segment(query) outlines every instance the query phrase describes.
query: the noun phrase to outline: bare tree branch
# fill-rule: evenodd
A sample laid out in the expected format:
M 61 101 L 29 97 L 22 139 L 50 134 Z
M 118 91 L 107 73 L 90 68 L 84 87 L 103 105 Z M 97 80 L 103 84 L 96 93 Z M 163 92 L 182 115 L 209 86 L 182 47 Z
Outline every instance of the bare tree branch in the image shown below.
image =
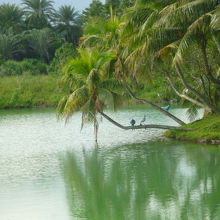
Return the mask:
M 126 86 L 125 87 L 130 96 L 134 99 L 141 102 L 141 103 L 146 104 L 149 106 L 150 106 L 157 110 L 163 114 L 169 117 L 178 123 L 178 124 L 183 125 L 186 123 L 184 122 L 169 112 L 165 110 L 153 103 L 145 99 L 143 99 L 136 97 L 134 93 Z
M 179 92 L 175 87 L 170 77 L 168 75 L 166 76 L 167 80 L 172 88 L 178 96 L 189 101 L 194 104 L 207 110 L 210 111 L 211 109 L 200 102 L 186 95 Z
M 100 111 L 99 112 L 103 117 L 116 126 L 122 129 L 127 130 L 131 130 L 144 129 L 153 128 L 169 130 L 176 130 L 189 131 L 194 129 L 188 128 L 183 128 L 174 126 L 162 125 L 151 124 L 147 125 L 128 126 L 126 126 L 122 125 L 114 120 L 104 113 Z
M 220 113 L 220 111 L 214 106 L 210 103 L 209 102 L 206 97 L 205 97 L 200 93 L 190 86 L 187 82 L 184 76 L 184 75 L 181 70 L 180 66 L 177 63 L 176 66 L 175 64 L 176 70 L 184 86 L 197 97 L 198 97 L 198 99 L 209 107 L 212 111 L 216 113 Z

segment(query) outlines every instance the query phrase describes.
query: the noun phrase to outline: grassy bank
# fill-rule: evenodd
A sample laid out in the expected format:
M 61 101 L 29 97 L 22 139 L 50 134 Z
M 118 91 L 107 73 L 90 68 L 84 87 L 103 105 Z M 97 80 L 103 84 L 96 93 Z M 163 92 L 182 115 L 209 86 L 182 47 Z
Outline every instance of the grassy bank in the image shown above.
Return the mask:
M 220 144 L 220 117 L 218 116 L 210 116 L 206 118 L 205 119 L 194 122 L 184 126 L 183 127 L 196 129 L 195 130 L 189 131 L 173 131 L 173 130 L 165 132 L 165 136 L 171 138 L 178 140 L 188 141 L 192 141 L 201 143 L 205 143 Z
M 41 107 L 55 107 L 60 99 L 63 95 L 62 91 L 58 85 L 58 77 L 51 76 L 45 75 L 39 75 L 35 76 L 24 76 L 2 77 L 0 79 L 0 109 L 9 108 L 20 108 Z
M 25 75 L 21 76 L 14 76 L 0 77 L 0 109 L 13 108 L 23 108 L 46 107 L 56 107 L 58 102 L 64 94 L 61 89 L 59 85 L 59 80 L 58 76 L 48 75 L 38 75 L 34 76 L 30 75 Z M 170 92 L 166 88 L 162 82 L 162 78 L 158 84 L 158 79 L 154 84 L 140 88 L 137 94 L 139 96 L 155 102 L 165 102 L 168 100 L 172 99 Z M 122 101 L 125 104 L 133 104 L 136 102 L 128 97 Z

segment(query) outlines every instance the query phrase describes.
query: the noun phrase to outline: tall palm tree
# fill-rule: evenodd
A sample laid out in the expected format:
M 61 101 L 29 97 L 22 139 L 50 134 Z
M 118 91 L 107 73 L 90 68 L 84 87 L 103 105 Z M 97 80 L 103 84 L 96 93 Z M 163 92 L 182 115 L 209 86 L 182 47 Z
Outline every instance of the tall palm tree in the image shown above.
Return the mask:
M 18 35 L 14 35 L 10 33 L 6 34 L 0 34 L 0 59 L 6 60 L 11 59 L 13 59 L 17 53 L 21 52 L 21 49 L 19 47 L 20 42 L 19 37 Z
M 22 10 L 17 6 L 13 4 L 3 4 L 1 5 L 0 6 L 0 25 L 1 31 L 4 30 L 12 29 L 15 33 L 17 33 L 21 31 L 24 24 L 23 25 L 24 20 L 23 22 L 24 17 L 23 16 L 24 14 Z
M 220 2 L 215 0 L 204 0 L 202 1 L 196 0 L 192 1 L 188 1 L 183 4 L 179 4 L 174 10 L 174 3 L 165 9 L 161 11 L 162 17 L 158 22 L 159 25 L 166 26 L 175 27 L 183 30 L 183 34 L 180 38 L 180 42 L 178 46 L 178 49 L 174 58 L 174 62 L 181 61 L 182 55 L 192 44 L 198 44 L 201 50 L 203 59 L 205 66 L 207 75 L 212 82 L 220 85 L 220 80 L 214 77 L 209 64 L 207 53 L 207 46 L 208 40 L 217 34 L 218 30 L 212 27 L 211 23 L 212 21 L 213 13 L 216 12 L 216 8 L 220 5 Z
M 39 28 L 48 27 L 49 25 L 49 23 L 52 15 L 54 11 L 53 6 L 53 1 L 49 0 L 23 0 L 24 8 L 26 16 L 27 16 L 26 21 L 29 27 L 34 28 L 41 29 Z
M 84 46 L 91 47 L 96 46 L 94 47 L 99 47 L 100 49 L 105 50 L 111 49 L 115 50 L 118 48 L 120 39 L 121 30 L 120 25 L 121 27 L 121 22 L 119 18 L 112 13 L 114 13 L 112 9 L 111 10 L 111 15 L 109 19 L 104 20 L 101 18 L 92 18 L 84 25 L 83 30 L 84 35 L 81 39 L 83 47 Z
M 64 5 L 60 7 L 58 11 L 57 11 L 55 15 L 57 19 L 57 22 L 60 23 L 61 23 L 67 26 L 74 25 L 76 25 L 78 23 L 79 15 L 78 11 L 75 10 L 75 8 L 69 5 Z
M 58 33 L 62 35 L 66 41 L 74 43 L 78 43 L 78 41 L 81 35 L 81 27 L 79 18 L 79 14 L 75 9 L 74 7 L 66 5 L 62 6 L 61 6 L 58 11 L 54 14 L 56 25 L 57 25 Z
M 131 45 L 127 35 L 124 30 L 125 22 L 121 21 L 117 16 L 115 16 L 113 11 L 114 10 L 110 9 L 111 14 L 110 18 L 106 21 L 104 21 L 98 18 L 93 19 L 84 26 L 84 36 L 81 38 L 82 42 L 82 46 L 99 48 L 101 50 L 105 51 L 110 49 L 113 50 L 116 55 L 116 58 L 113 63 L 113 67 L 115 74 L 116 78 L 123 81 L 127 78 L 127 74 L 131 76 L 131 72 L 133 70 L 132 77 L 136 71 L 132 67 L 136 68 L 136 66 L 141 67 L 141 74 L 143 75 L 146 71 L 142 62 L 142 58 L 140 61 L 140 56 L 135 56 L 135 59 L 137 59 L 137 62 L 126 62 L 126 56 L 129 56 L 129 52 L 133 53 Z M 129 88 L 127 86 L 127 90 L 131 97 L 141 102 L 150 106 L 171 118 L 181 125 L 185 123 L 170 113 L 164 110 L 150 101 L 136 98 Z M 127 80 L 125 84 L 130 85 L 128 84 L 133 84 L 136 79 L 133 76 L 129 83 Z

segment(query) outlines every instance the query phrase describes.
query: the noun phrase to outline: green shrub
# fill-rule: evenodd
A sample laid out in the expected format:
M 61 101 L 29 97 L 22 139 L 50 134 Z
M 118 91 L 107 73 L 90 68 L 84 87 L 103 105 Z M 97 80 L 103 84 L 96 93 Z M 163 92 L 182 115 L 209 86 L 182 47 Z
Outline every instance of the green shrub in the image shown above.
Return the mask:
M 36 76 L 28 76 L 30 77 L 22 76 L 18 76 L 2 77 L 0 80 L 0 108 L 14 108 L 35 107 L 56 107 L 59 101 L 64 95 L 62 91 L 58 85 L 59 78 L 57 76 L 41 75 Z
M 72 57 L 74 57 L 78 55 L 76 48 L 74 48 L 73 44 L 65 42 L 61 47 L 56 50 L 54 58 L 51 63 L 49 67 L 48 68 L 48 72 L 52 74 L 59 74 L 61 70 L 62 69 L 60 69 L 65 62 Z
M 47 64 L 46 64 L 40 60 L 36 59 L 23 59 L 25 60 L 21 61 L 22 71 L 25 72 L 30 72 L 32 76 L 33 75 L 42 75 L 40 74 L 46 75 L 47 73 Z
M 6 76 L 10 76 L 29 75 L 46 75 L 47 73 L 47 64 L 46 64 L 40 60 L 34 59 L 25 59 L 22 61 L 18 61 L 10 60 L 6 61 L 1 64 L 0 65 L 0 77 Z
M 0 77 L 5 76 L 11 76 L 22 75 L 22 70 L 21 63 L 17 61 L 9 60 L 0 65 Z

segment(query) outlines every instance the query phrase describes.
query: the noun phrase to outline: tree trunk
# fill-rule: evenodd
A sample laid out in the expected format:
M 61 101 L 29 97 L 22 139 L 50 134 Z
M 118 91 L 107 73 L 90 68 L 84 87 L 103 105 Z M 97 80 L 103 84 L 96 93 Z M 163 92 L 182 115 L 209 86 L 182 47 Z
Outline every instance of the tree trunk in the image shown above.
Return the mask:
M 220 54 L 220 42 L 218 38 L 219 37 L 216 37 L 215 33 L 212 33 L 212 36 L 215 43 Z
M 205 97 L 189 85 L 184 77 L 184 76 L 178 63 L 177 65 L 176 63 L 175 68 L 176 66 L 176 70 L 184 86 L 197 97 L 198 97 L 198 99 L 209 107 L 212 111 L 216 113 L 220 113 L 220 111 L 214 106 L 210 103 L 209 102 L 206 97 Z
M 151 124 L 147 125 L 128 126 L 124 126 L 115 121 L 104 113 L 100 111 L 99 112 L 103 117 L 116 126 L 122 129 L 127 130 L 133 130 L 144 129 L 153 128 L 169 130 L 176 130 L 189 131 L 194 129 L 188 128 L 183 128 L 174 126 L 162 125 Z
M 220 85 L 220 80 L 216 79 L 212 74 L 211 69 L 209 65 L 208 58 L 206 50 L 206 46 L 205 39 L 204 41 L 201 45 L 201 49 L 202 53 L 205 66 L 206 73 L 211 81 L 215 84 Z
M 178 124 L 182 125 L 186 124 L 184 122 L 172 114 L 165 110 L 153 103 L 145 99 L 143 99 L 136 97 L 132 91 L 126 86 L 125 87 L 131 97 L 136 100 L 139 101 L 144 104 L 148 104 L 147 105 L 152 107 L 160 112 L 165 115 L 169 117 L 178 123 Z
M 209 111 L 211 111 L 211 109 L 207 106 L 206 106 L 200 102 L 184 94 L 181 94 L 175 87 L 172 81 L 168 75 L 166 76 L 168 83 L 169 81 L 169 83 L 171 87 L 179 97 L 180 97 L 187 100 L 192 103 Z

